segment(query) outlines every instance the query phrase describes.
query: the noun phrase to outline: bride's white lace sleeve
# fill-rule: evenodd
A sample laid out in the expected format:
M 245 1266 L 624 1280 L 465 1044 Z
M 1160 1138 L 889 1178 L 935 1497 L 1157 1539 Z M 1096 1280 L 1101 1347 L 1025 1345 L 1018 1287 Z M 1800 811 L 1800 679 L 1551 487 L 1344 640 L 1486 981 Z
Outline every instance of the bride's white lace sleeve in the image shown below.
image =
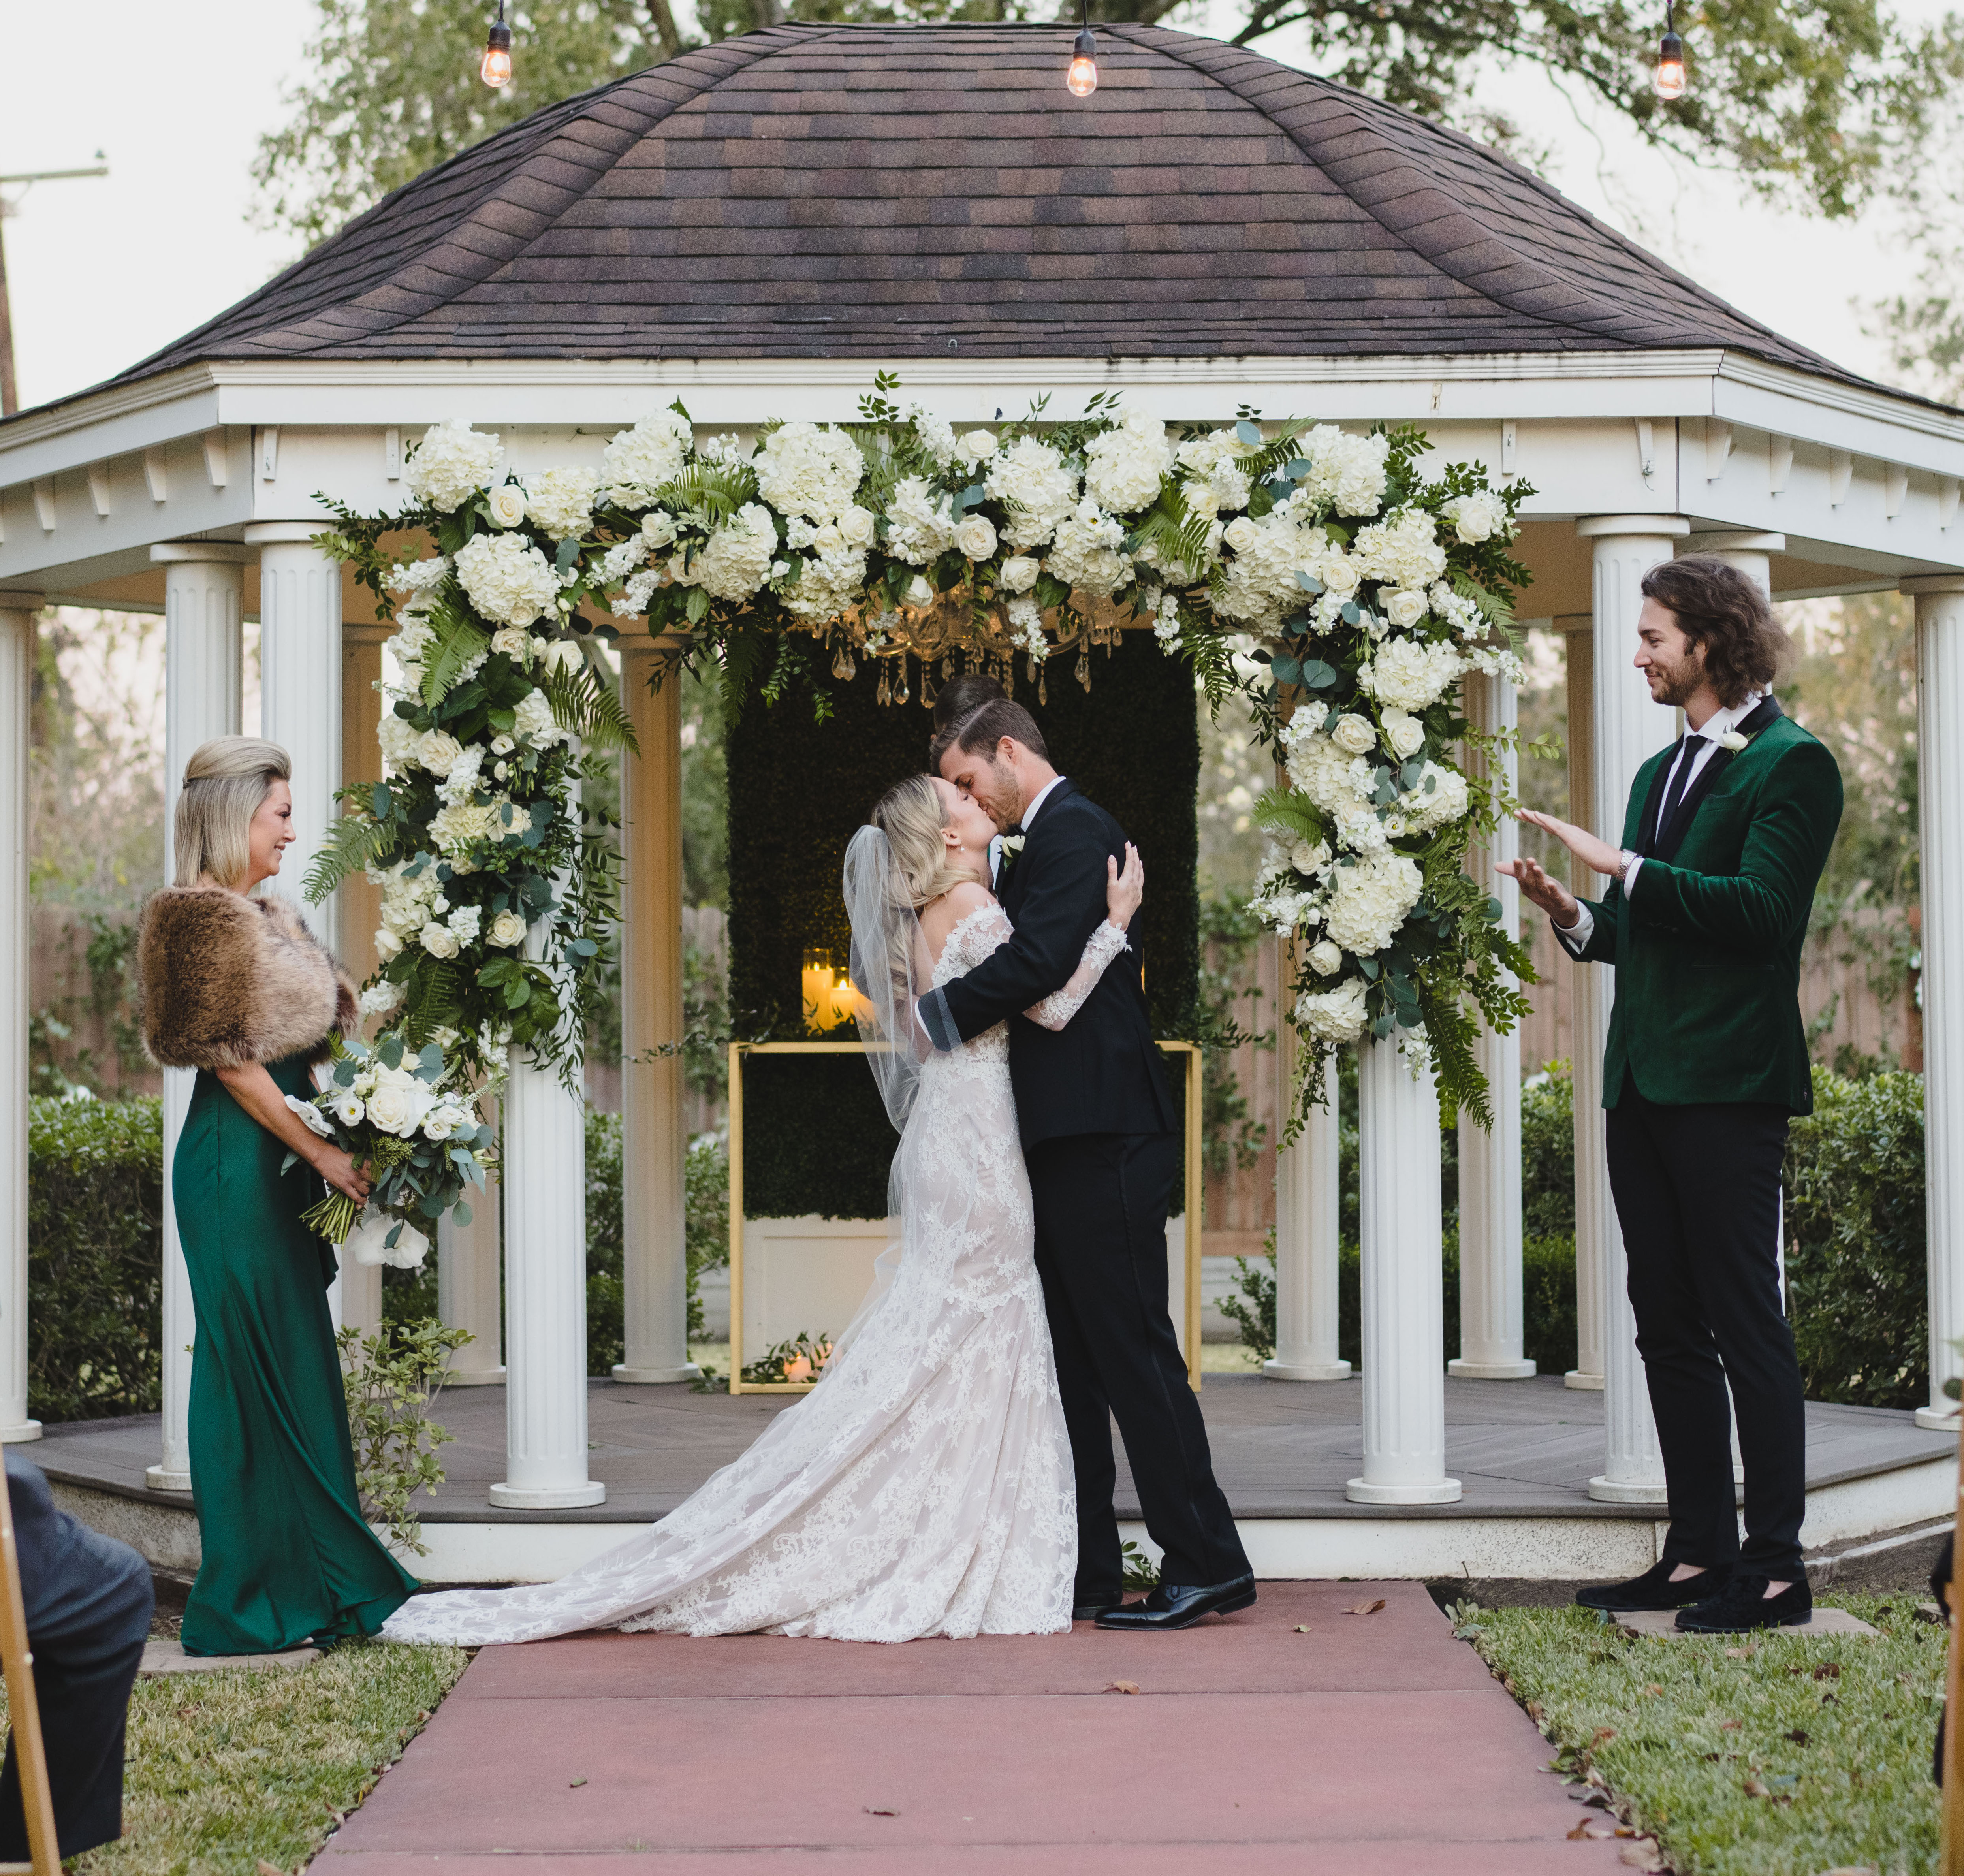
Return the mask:
M 1079 965 L 1066 985 L 1025 1012 L 1030 1020 L 1052 1031 L 1062 1030 L 1086 1001 L 1111 962 L 1128 947 L 1126 933 L 1108 921 L 1099 924 L 1087 942 Z

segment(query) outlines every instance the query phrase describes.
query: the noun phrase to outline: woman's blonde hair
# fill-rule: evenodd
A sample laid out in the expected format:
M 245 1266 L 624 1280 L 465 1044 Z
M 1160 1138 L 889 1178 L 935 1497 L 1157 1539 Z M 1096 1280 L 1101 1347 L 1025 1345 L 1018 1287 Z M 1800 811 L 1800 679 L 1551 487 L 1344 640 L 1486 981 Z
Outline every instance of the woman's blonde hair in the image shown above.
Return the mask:
M 965 882 L 974 882 L 976 875 L 954 865 L 942 835 L 946 823 L 939 795 L 929 776 L 917 773 L 894 786 L 874 805 L 868 820 L 887 835 L 898 875 L 896 883 L 916 911 Z
M 229 736 L 213 739 L 197 747 L 185 765 L 183 787 L 176 804 L 174 830 L 175 882 L 178 887 L 196 886 L 205 876 L 227 888 L 236 888 L 250 867 L 249 827 L 275 781 L 290 781 L 290 761 L 287 753 L 277 744 L 255 737 Z

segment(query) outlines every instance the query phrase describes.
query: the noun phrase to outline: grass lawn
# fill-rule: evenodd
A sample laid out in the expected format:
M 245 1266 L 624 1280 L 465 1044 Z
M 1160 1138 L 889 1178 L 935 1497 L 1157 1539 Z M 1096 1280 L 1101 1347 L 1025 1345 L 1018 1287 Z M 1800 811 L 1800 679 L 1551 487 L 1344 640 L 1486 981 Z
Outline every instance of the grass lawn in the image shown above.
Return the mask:
M 1929 1773 L 1944 1675 L 1946 1631 L 1913 1618 L 1914 1594 L 1832 1598 L 1882 1631 L 1878 1637 L 1802 1638 L 1780 1633 L 1673 1640 L 1633 1638 L 1576 1609 L 1458 1609 L 1459 1633 L 1473 1643 L 1558 1747 L 1559 1762 L 1575 1778 L 1596 1775 L 1631 1823 L 1654 1833 L 1680 1876 L 1816 1876 L 1826 1870 L 1869 1868 L 1880 1876 L 1914 1876 L 1935 1870 L 1939 1833 L 1938 1797 Z M 1577 1805 L 1577 1821 L 1606 1813 Z
M 72 1865 L 83 1876 L 254 1876 L 262 1862 L 290 1872 L 317 1852 L 341 1817 L 361 1801 L 462 1673 L 467 1656 L 460 1649 L 357 1643 L 335 1647 L 319 1664 L 296 1670 L 233 1669 L 140 1679 L 130 1705 L 124 1837 Z

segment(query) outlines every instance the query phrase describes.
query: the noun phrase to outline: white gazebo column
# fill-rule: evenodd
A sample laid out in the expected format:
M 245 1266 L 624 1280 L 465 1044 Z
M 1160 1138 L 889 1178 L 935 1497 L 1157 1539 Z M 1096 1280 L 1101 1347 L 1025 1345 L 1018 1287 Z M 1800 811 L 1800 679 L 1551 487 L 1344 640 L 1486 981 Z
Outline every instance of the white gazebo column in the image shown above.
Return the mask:
M 200 542 L 153 545 L 150 558 L 164 564 L 165 609 L 165 880 L 175 879 L 174 821 L 186 762 L 196 748 L 211 738 L 239 733 L 242 654 L 240 625 L 244 550 Z M 168 1068 L 164 1071 L 161 1389 L 162 1461 L 146 1471 L 146 1482 L 152 1489 L 188 1490 L 191 1482 L 188 1419 L 194 1311 L 176 1224 L 171 1183 L 172 1161 L 194 1086 L 194 1071 Z
M 483 1192 L 470 1196 L 471 1222 L 468 1226 L 457 1226 L 448 1213 L 439 1222 L 436 1237 L 438 1284 L 438 1314 L 444 1325 L 468 1332 L 473 1339 L 452 1353 L 444 1371 L 445 1386 L 502 1384 L 508 1377 L 502 1354 L 503 1306 L 501 1290 L 500 1226 L 502 1196 L 499 1177 L 489 1174 Z M 486 1118 L 496 1125 L 495 1103 L 486 1107 Z
M 1459 1118 L 1460 1354 L 1446 1372 L 1459 1379 L 1510 1380 L 1532 1377 L 1536 1364 L 1523 1357 L 1520 1044 L 1518 1029 L 1500 1036 L 1482 1024 L 1474 1044 L 1475 1058 L 1489 1085 L 1493 1122 L 1485 1129 L 1463 1111 Z M 1497 867 L 1518 856 L 1518 824 L 1509 815 L 1502 818 L 1490 843 L 1468 853 L 1468 874 L 1501 904 L 1503 928 L 1517 940 L 1520 927 L 1518 885 Z M 1518 721 L 1514 686 L 1504 677 L 1471 673 L 1464 681 L 1464 709 L 1471 726 L 1490 733 L 1513 731 Z M 1510 798 L 1516 792 L 1516 760 L 1512 750 L 1502 750 L 1495 780 L 1500 793 Z
M 1599 836 L 1620 846 L 1625 808 L 1637 773 L 1645 760 L 1671 741 L 1676 726 L 1673 712 L 1655 704 L 1634 663 L 1642 579 L 1654 567 L 1673 557 L 1675 541 L 1688 532 L 1689 523 L 1677 516 L 1624 516 L 1584 519 L 1577 532 L 1593 543 L 1593 828 Z M 1628 1293 L 1626 1260 L 1608 1177 L 1600 1160 L 1600 1135 L 1596 1164 L 1601 1178 L 1597 1209 L 1604 1250 L 1603 1338 L 1606 1444 L 1606 1471 L 1590 1482 L 1590 1496 L 1612 1502 L 1663 1504 L 1667 1500 L 1662 1465 Z M 1614 977 L 1609 966 L 1595 966 L 1598 989 L 1590 1035 L 1583 1034 L 1579 1003 L 1576 1042 L 1578 1068 L 1585 1049 L 1600 1068 L 1614 994 Z
M 1917 632 L 1924 1107 L 1929 1322 L 1930 1401 L 1915 1415 L 1919 1425 L 1950 1430 L 1956 1428 L 1959 1409 L 1943 1392 L 1945 1381 L 1964 1375 L 1964 1364 L 1951 1344 L 1964 1333 L 1964 1170 L 1954 1149 L 1964 1123 L 1964 575 L 1943 575 L 1905 580 L 1902 590 L 1914 596 Z
M 40 1438 L 41 1425 L 28 1415 L 28 1026 L 30 1014 L 28 885 L 30 812 L 29 767 L 31 692 L 38 595 L 0 592 L 0 842 L 6 870 L 0 885 L 0 1442 L 27 1441 Z
M 673 1383 L 695 1379 L 701 1371 L 688 1359 L 687 1328 L 683 1060 L 678 1052 L 657 1057 L 651 1051 L 679 1042 L 684 1030 L 682 917 L 681 671 L 671 663 L 657 690 L 650 689 L 663 657 L 657 644 L 645 637 L 621 641 L 621 692 L 640 753 L 622 757 L 621 816 L 624 869 L 621 924 L 624 1360 L 611 1371 L 617 1383 Z
M 1786 538 L 1783 533 L 1743 531 L 1709 531 L 1691 533 L 1677 544 L 1677 554 L 1701 554 L 1713 556 L 1748 576 L 1771 598 L 1770 564 L 1772 555 L 1786 552 Z
M 1339 1149 L 1338 1079 L 1333 1058 L 1325 1067 L 1323 1105 L 1311 1110 L 1295 1144 L 1278 1152 L 1276 1239 L 1276 1343 L 1274 1356 L 1263 1364 L 1264 1376 L 1277 1381 L 1338 1381 L 1350 1376 L 1352 1364 L 1339 1355 Z M 1295 1074 L 1295 1033 L 1285 1019 L 1279 1023 L 1277 1139 L 1282 1136 Z M 1288 940 L 1282 940 L 1278 980 L 1285 996 L 1293 979 Z
M 1429 1065 L 1417 1074 L 1394 1042 L 1366 1038 L 1359 1046 L 1363 1473 L 1346 1485 L 1349 1499 L 1366 1504 L 1439 1504 L 1457 1501 L 1461 1483 L 1445 1476 L 1443 1338 L 1443 1223 L 1439 1107 Z

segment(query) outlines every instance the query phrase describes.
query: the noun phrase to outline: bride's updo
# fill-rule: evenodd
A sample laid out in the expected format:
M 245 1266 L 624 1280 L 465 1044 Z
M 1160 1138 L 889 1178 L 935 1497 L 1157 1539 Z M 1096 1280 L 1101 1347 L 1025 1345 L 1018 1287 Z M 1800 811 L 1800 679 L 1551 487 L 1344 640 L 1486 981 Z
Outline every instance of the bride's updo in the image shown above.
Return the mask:
M 868 821 L 886 834 L 897 871 L 894 888 L 917 911 L 962 883 L 974 882 L 977 875 L 953 864 L 942 834 L 945 824 L 939 795 L 929 776 L 916 773 L 894 786 L 874 806 Z

